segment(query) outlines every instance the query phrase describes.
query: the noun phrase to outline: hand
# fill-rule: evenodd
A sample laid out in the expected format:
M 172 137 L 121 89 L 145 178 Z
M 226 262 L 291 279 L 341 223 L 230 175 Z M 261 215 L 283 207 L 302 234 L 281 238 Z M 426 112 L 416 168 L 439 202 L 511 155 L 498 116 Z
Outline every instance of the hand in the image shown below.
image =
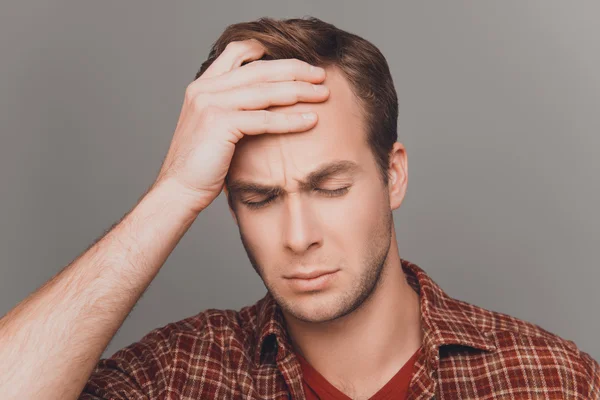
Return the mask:
M 234 152 L 236 143 L 245 135 L 255 135 L 265 133 L 281 133 L 306 131 L 314 126 L 318 120 L 315 112 L 312 119 L 300 113 L 286 113 L 267 111 L 268 106 L 290 105 L 300 102 L 323 102 L 329 97 L 329 90 L 323 85 L 312 85 L 325 81 L 325 71 L 297 59 L 259 60 L 266 50 L 257 40 L 250 40 L 231 42 L 222 53 L 201 76 L 187 87 L 181 113 L 169 149 L 154 185 L 165 180 L 173 181 L 195 200 L 191 203 L 198 212 L 206 208 L 221 192 Z M 241 66 L 247 60 L 257 60 Z M 322 91 L 315 90 L 314 86 L 321 87 Z

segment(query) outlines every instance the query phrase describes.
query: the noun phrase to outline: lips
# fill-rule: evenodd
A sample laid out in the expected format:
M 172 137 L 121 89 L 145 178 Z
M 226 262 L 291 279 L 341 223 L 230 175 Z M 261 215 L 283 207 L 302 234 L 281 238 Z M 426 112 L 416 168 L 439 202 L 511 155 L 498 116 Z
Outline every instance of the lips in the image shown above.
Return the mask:
M 291 275 L 285 277 L 288 279 L 313 279 L 318 277 L 324 275 L 330 274 L 335 272 L 338 270 L 331 270 L 327 271 L 323 270 L 312 270 L 314 271 L 309 271 L 297 272 Z

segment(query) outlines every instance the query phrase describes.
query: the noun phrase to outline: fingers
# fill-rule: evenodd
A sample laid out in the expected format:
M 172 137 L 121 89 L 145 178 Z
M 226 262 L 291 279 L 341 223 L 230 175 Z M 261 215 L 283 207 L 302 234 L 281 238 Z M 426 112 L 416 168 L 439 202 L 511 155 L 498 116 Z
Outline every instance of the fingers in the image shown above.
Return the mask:
M 305 81 L 313 83 L 320 83 L 325 79 L 326 74 L 324 69 L 296 59 L 278 59 L 276 60 L 261 60 L 255 61 L 238 68 L 233 69 L 217 77 L 206 79 L 196 82 L 194 90 L 204 92 L 212 92 L 228 90 L 237 87 L 249 85 L 260 82 L 295 81 Z
M 264 82 L 232 89 L 222 92 L 207 94 L 201 93 L 196 100 L 202 105 L 207 106 L 217 105 L 228 109 L 239 110 L 255 110 L 264 109 L 273 106 L 277 106 L 292 105 L 299 102 L 321 102 L 327 99 L 329 95 L 329 89 L 324 85 L 316 85 L 308 82 L 298 81 L 290 81 L 286 82 Z
M 266 133 L 281 133 L 300 132 L 305 131 L 313 127 L 317 121 L 317 114 L 313 112 L 301 113 L 291 113 L 275 112 L 264 110 L 257 110 L 253 111 L 230 111 L 224 114 L 224 118 L 237 133 L 238 139 L 245 135 L 256 135 Z
M 187 87 L 186 96 L 197 110 L 211 111 L 211 118 L 206 118 L 205 123 L 217 123 L 222 126 L 227 126 L 229 132 L 234 134 L 237 141 L 246 134 L 302 132 L 311 128 L 318 122 L 316 113 L 296 113 L 268 111 L 264 109 L 274 106 L 290 105 L 300 102 L 323 102 L 329 97 L 329 91 L 326 86 L 318 84 L 323 82 L 326 76 L 325 70 L 297 59 L 259 60 L 267 51 L 262 44 L 254 39 L 230 42 L 225 49 L 202 75 Z M 254 61 L 242 66 L 246 61 Z
M 204 80 L 217 77 L 240 66 L 243 62 L 251 60 L 256 60 L 260 58 L 264 55 L 265 49 L 261 43 L 255 39 L 249 39 L 247 40 L 230 42 L 219 56 L 213 62 L 209 67 L 196 81 Z

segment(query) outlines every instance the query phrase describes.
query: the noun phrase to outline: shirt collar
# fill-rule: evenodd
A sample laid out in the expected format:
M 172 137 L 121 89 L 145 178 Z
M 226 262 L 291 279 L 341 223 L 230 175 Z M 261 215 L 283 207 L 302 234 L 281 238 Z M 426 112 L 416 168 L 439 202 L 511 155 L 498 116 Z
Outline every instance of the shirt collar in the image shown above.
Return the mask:
M 461 345 L 480 350 L 491 351 L 497 350 L 495 344 L 470 317 L 471 312 L 475 312 L 475 307 L 469 304 L 450 297 L 419 266 L 401 258 L 401 264 L 410 285 L 419 295 L 420 299 L 422 327 L 423 331 L 423 347 L 427 354 L 427 359 L 433 369 L 437 367 L 439 359 L 439 348 L 444 345 Z M 285 322 L 281 310 L 269 292 L 257 304 L 257 341 L 254 354 L 255 365 L 262 363 L 266 358 L 273 357 L 278 361 L 286 357 L 293 350 L 288 332 L 285 328 Z

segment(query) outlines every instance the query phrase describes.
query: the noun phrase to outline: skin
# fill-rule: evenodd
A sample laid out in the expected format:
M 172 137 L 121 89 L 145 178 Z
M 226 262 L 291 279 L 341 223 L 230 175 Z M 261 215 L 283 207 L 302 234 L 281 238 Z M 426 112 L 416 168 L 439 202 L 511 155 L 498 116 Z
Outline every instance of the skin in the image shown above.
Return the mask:
M 334 386 L 353 398 L 367 398 L 387 383 L 422 344 L 419 296 L 408 284 L 401 267 L 392 214 L 402 203 L 407 188 L 407 158 L 404 146 L 396 141 L 391 152 L 389 172 L 391 178 L 388 187 L 384 186 L 371 151 L 365 140 L 364 118 L 360 106 L 347 81 L 336 67 L 328 67 L 325 83 L 330 92 L 329 98 L 321 103 L 301 103 L 268 108 L 282 112 L 316 111 L 319 117 L 318 123 L 308 131 L 281 135 L 246 136 L 238 143 L 229 171 L 230 187 L 223 188 L 234 196 L 234 210 L 230 210 L 239 230 L 241 239 L 252 265 L 281 308 L 295 349 Z M 303 291 L 294 286 L 286 276 L 296 271 L 309 269 L 316 266 L 325 270 L 339 269 L 325 288 L 315 291 Z M 300 184 L 308 174 L 324 163 L 346 159 L 357 164 L 359 169 L 330 176 L 311 189 Z M 274 196 L 250 191 L 240 191 L 237 183 L 244 181 L 279 187 L 283 190 Z M 242 202 L 261 202 L 272 197 L 272 202 L 254 210 Z M 346 187 L 350 188 L 331 196 L 317 190 L 334 190 Z
M 200 77 L 188 85 L 177 125 L 168 151 L 156 180 L 133 208 L 104 235 L 57 274 L 0 319 L 0 390 L 2 400 L 15 399 L 74 399 L 78 398 L 107 345 L 182 237 L 203 210 L 219 195 L 238 140 L 245 135 L 274 134 L 303 131 L 314 126 L 318 119 L 307 119 L 303 116 L 263 111 L 268 105 L 289 105 L 299 101 L 323 101 L 329 94 L 315 92 L 312 85 L 325 80 L 325 71 L 298 60 L 271 60 L 239 67 L 244 61 L 257 60 L 264 55 L 264 48 L 258 41 L 251 39 L 243 42 L 230 42 L 222 53 Z M 136 385 L 132 376 L 125 384 Z M 154 384 L 140 390 L 158 389 Z

